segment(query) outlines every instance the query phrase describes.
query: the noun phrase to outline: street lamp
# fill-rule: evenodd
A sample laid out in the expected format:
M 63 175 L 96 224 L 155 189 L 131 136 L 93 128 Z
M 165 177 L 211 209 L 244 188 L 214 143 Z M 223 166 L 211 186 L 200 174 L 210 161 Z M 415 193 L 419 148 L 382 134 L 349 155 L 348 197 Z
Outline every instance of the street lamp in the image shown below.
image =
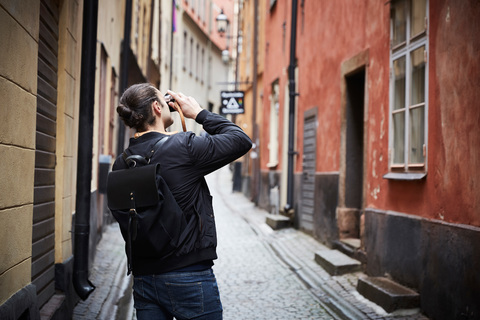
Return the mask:
M 237 39 L 234 43 L 236 48 L 235 47 L 236 52 L 235 57 L 235 89 L 237 88 L 238 66 L 238 56 L 240 52 L 241 48 L 242 40 L 241 31 L 237 29 L 237 35 L 232 35 L 228 34 L 229 32 L 229 20 L 227 16 L 221 8 L 220 14 L 216 17 L 217 27 L 217 31 L 222 39 L 224 36 L 227 40 L 226 44 L 226 48 L 221 53 L 222 57 L 222 61 L 227 65 L 230 61 L 229 39 Z
M 228 15 L 225 15 L 223 10 L 222 8 L 220 14 L 216 17 L 217 27 L 217 32 L 219 33 L 220 37 L 225 37 L 227 40 L 227 45 L 226 49 L 222 50 L 222 60 L 225 64 L 229 63 L 230 59 L 230 55 L 228 41 L 232 37 L 228 34 L 227 33 L 229 24 L 229 20 L 227 16 Z
M 227 16 L 224 13 L 223 9 L 222 8 L 220 14 L 216 17 L 217 27 L 217 31 L 221 37 L 223 37 L 227 31 L 229 25 L 229 21 Z M 227 44 L 227 48 L 223 50 L 222 51 L 221 56 L 222 54 L 222 60 L 224 63 L 228 63 L 230 59 L 229 54 L 228 45 L 228 41 Z M 227 40 L 231 37 L 227 34 L 226 36 Z
M 224 13 L 223 9 L 222 8 L 220 13 L 216 18 L 217 26 L 217 30 L 220 34 L 222 36 L 226 33 L 228 26 L 229 22 L 228 18 Z
M 230 54 L 228 49 L 224 49 L 223 51 L 222 49 L 222 60 L 224 63 L 228 63 L 230 59 Z

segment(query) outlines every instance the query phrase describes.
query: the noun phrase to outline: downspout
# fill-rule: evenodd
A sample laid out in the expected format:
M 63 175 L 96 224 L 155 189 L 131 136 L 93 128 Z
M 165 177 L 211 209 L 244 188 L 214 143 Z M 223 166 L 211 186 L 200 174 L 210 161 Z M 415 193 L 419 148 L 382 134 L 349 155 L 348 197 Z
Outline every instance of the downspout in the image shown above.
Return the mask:
M 296 84 L 295 81 L 295 67 L 296 42 L 297 8 L 297 0 L 292 0 L 291 32 L 290 51 L 290 61 L 288 69 L 289 85 L 289 125 L 288 148 L 288 160 L 287 183 L 287 201 L 283 211 L 288 214 L 294 209 L 293 204 L 294 174 L 293 172 L 294 156 L 298 153 L 294 151 L 295 125 L 295 99 L 297 95 L 295 91 Z
M 171 18 L 172 20 L 170 26 L 171 24 L 170 43 L 170 55 L 169 84 L 169 89 L 172 90 L 173 76 L 173 51 L 174 31 L 174 21 L 175 23 L 177 22 L 173 20 L 176 19 L 175 14 L 175 10 L 176 10 L 175 6 L 176 4 L 175 0 L 172 0 L 171 5 L 172 3 Z
M 90 203 L 92 168 L 93 130 L 95 82 L 97 26 L 98 14 L 98 0 L 84 0 L 84 6 L 83 19 L 81 69 L 80 94 L 79 126 L 76 201 L 75 226 L 74 235 L 74 251 L 73 284 L 76 291 L 80 298 L 85 301 L 95 288 L 88 278 L 89 235 L 90 227 Z
M 254 33 L 253 56 L 253 81 L 252 92 L 253 96 L 252 107 L 253 141 L 255 146 L 253 151 L 257 153 L 256 157 L 252 159 L 252 199 L 257 206 L 259 198 L 260 167 L 260 159 L 259 161 L 260 153 L 258 139 L 257 111 L 258 73 L 258 7 L 259 5 L 258 0 L 254 0 Z
M 127 89 L 128 83 L 128 72 L 130 45 L 131 26 L 132 14 L 132 0 L 126 0 L 125 9 L 124 37 L 122 44 L 122 56 L 120 78 L 120 96 Z M 121 125 L 118 131 L 117 154 L 118 155 L 122 154 L 124 150 L 125 138 L 125 128 Z

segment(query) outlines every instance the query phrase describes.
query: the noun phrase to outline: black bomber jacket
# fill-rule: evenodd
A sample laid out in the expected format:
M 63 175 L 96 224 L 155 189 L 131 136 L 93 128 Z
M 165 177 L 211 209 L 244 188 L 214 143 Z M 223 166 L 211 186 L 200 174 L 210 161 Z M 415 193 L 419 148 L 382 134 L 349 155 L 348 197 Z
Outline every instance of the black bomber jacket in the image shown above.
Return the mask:
M 195 239 L 187 243 L 182 248 L 178 248 L 177 253 L 166 258 L 162 257 L 143 259 L 133 256 L 133 271 L 134 275 L 158 274 L 175 270 L 208 260 L 213 260 L 217 258 L 216 251 L 217 242 L 212 199 L 204 176 L 230 163 L 248 152 L 252 145 L 250 138 L 237 126 L 222 116 L 210 112 L 203 109 L 197 116 L 196 121 L 202 125 L 207 134 L 198 136 L 191 132 L 181 132 L 171 135 L 153 155 L 150 163 L 160 163 L 162 177 L 166 182 L 187 220 L 196 219 L 191 225 L 191 237 Z M 155 143 L 165 135 L 158 132 L 148 132 L 137 138 L 131 138 L 128 149 L 131 154 L 146 155 L 152 148 Z M 127 165 L 120 155 L 113 164 L 113 170 L 126 169 Z

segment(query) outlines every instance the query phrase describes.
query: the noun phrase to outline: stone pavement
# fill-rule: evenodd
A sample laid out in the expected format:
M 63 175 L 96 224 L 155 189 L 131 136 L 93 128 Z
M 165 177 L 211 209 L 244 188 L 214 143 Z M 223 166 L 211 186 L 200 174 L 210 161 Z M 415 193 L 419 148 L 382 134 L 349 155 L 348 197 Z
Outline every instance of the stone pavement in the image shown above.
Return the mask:
M 356 290 L 357 279 L 364 274 L 360 272 L 339 276 L 331 276 L 314 261 L 315 252 L 329 249 L 308 235 L 292 228 L 274 231 L 266 224 L 267 212 L 256 207 L 242 194 L 232 192 L 232 175 L 227 166 L 206 177 L 213 197 L 218 235 L 218 257 L 213 268 L 217 277 L 223 306 L 225 320 L 270 319 L 425 319 L 417 310 L 389 314 L 379 307 L 363 298 Z M 97 288 L 88 299 L 76 305 L 73 319 L 136 319 L 131 296 L 131 277 L 126 277 L 126 261 L 124 251 L 124 243 L 117 225 L 113 224 L 107 227 L 98 246 L 94 263 L 89 278 Z
M 254 228 L 240 211 L 249 210 L 251 205 L 249 201 L 239 194 L 231 194 L 232 185 L 228 169 L 223 169 L 219 172 L 209 176 L 208 180 L 213 198 L 218 237 L 218 258 L 213 268 L 217 278 L 224 311 L 224 319 L 229 320 L 262 319 L 335 319 L 321 304 L 305 285 L 275 253 L 264 239 L 264 235 Z
M 331 250 L 310 236 L 298 230 L 290 228 L 274 231 L 265 223 L 268 212 L 257 207 L 245 198 L 242 193 L 231 193 L 231 175 L 227 168 L 223 168 L 207 178 L 208 182 L 214 197 L 214 205 L 218 227 L 219 257 L 215 271 L 218 279 L 221 292 L 226 290 L 222 286 L 223 276 L 221 272 L 224 263 L 222 259 L 234 259 L 231 253 L 223 251 L 225 246 L 221 241 L 229 242 L 228 238 L 236 227 L 222 227 L 223 223 L 232 223 L 233 216 L 237 215 L 236 221 L 243 219 L 257 236 L 256 242 L 260 242 L 271 248 L 277 258 L 277 265 L 288 268 L 291 274 L 299 279 L 316 299 L 317 303 L 335 319 L 428 319 L 417 310 L 402 310 L 392 313 L 385 312 L 382 308 L 367 300 L 357 292 L 356 287 L 358 278 L 366 275 L 361 272 L 357 272 L 339 276 L 331 276 L 320 266 L 315 261 L 315 252 L 322 250 Z M 300 313 L 296 317 L 295 313 L 282 316 L 277 319 L 313 319 Z M 229 319 L 227 298 L 224 293 L 221 300 L 224 301 L 225 319 Z M 233 319 L 269 319 L 272 317 L 238 317 Z M 279 273 L 278 277 L 271 275 L 278 282 L 285 281 Z M 322 315 L 314 319 L 330 319 L 329 315 Z M 218 210 L 222 202 L 229 210 Z M 266 270 L 274 271 L 273 266 L 264 266 Z M 257 279 L 262 273 L 250 275 Z M 229 217 L 224 219 L 225 212 L 230 212 Z M 257 270 L 251 272 L 262 272 L 262 270 Z M 288 303 L 283 307 L 288 309 Z M 281 296 L 283 292 L 276 292 Z M 253 259 L 258 259 L 254 255 Z M 281 309 L 281 305 L 276 307 Z

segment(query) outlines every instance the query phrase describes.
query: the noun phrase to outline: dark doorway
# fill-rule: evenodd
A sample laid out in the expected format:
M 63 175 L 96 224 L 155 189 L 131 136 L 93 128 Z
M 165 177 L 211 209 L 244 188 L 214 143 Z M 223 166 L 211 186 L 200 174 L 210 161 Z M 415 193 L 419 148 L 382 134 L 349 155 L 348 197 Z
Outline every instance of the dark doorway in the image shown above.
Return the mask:
M 347 129 L 346 134 L 346 178 L 345 183 L 346 187 L 345 198 L 345 204 L 347 208 L 362 209 L 363 183 L 363 163 L 364 147 L 363 143 L 364 133 L 364 102 L 365 80 L 365 69 L 355 74 L 346 78 L 346 93 L 347 97 L 346 112 Z
M 344 175 L 344 201 L 337 209 L 337 214 L 340 245 L 348 249 L 349 252 L 356 252 L 361 246 L 361 216 L 363 212 L 363 206 L 364 144 L 365 82 L 365 67 L 345 76 L 345 111 L 344 116 L 345 126 L 343 127 L 345 140 L 344 165 L 343 169 Z

